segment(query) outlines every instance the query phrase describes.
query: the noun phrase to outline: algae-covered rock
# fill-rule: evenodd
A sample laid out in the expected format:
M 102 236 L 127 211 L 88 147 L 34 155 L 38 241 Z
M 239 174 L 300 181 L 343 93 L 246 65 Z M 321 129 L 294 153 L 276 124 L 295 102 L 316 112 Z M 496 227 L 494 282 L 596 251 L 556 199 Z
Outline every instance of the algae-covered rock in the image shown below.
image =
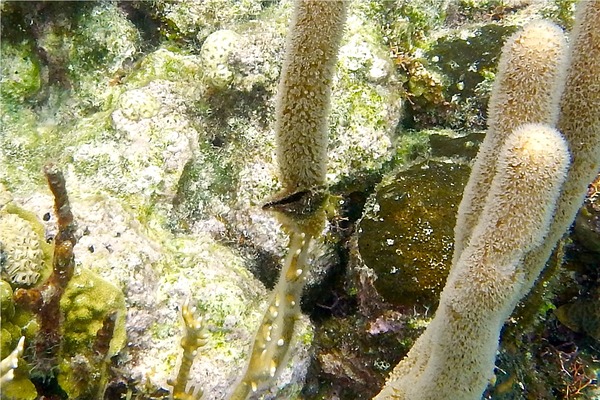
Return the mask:
M 0 63 L 0 92 L 2 97 L 2 101 L 21 102 L 29 100 L 39 91 L 42 82 L 41 79 L 39 61 L 34 54 L 31 42 L 25 41 L 14 44 L 4 39 L 1 44 L 0 51 L 2 55 L 2 63 Z
M 202 62 L 200 57 L 182 49 L 162 47 L 144 56 L 133 70 L 127 76 L 125 81 L 128 88 L 137 88 L 145 86 L 152 81 L 159 80 L 166 80 L 179 83 L 184 92 L 194 91 L 194 86 L 201 80 L 202 72 L 201 64 Z
M 431 121 L 452 127 L 465 126 L 483 127 L 485 119 L 485 111 L 491 90 L 492 83 L 495 77 L 497 62 L 504 40 L 518 28 L 511 25 L 506 26 L 493 23 L 487 25 L 471 27 L 453 30 L 438 38 L 430 45 L 425 54 L 425 70 L 432 74 L 439 74 L 439 81 L 443 86 L 443 95 L 445 102 L 435 101 L 425 96 L 416 100 L 419 107 L 416 111 L 424 115 L 415 115 L 415 119 L 424 123 Z
M 3 40 L 3 58 L 14 53 L 15 46 L 20 46 L 26 38 L 29 51 L 8 63 L 2 62 L 4 72 L 5 66 L 12 65 L 8 70 L 11 74 L 18 74 L 18 79 L 9 79 L 6 86 L 8 92 L 22 97 L 41 88 L 45 98 L 55 96 L 54 88 L 75 89 L 71 94 L 77 97 L 81 108 L 87 109 L 103 107 L 105 101 L 110 95 L 110 77 L 132 60 L 138 50 L 141 37 L 138 31 L 116 3 L 69 2 L 65 3 L 48 2 L 44 3 L 26 2 L 12 2 L 6 13 L 3 13 L 2 28 Z M 33 65 L 24 69 L 25 64 Z
M 246 261 L 230 249 L 204 234 L 193 236 L 175 236 L 156 225 L 141 225 L 132 213 L 122 206 L 119 199 L 104 195 L 87 195 L 80 198 L 75 192 L 71 197 L 72 208 L 82 233 L 75 248 L 75 257 L 82 271 L 74 276 L 61 304 L 65 314 L 65 347 L 58 383 L 73 396 L 98 389 L 78 379 L 78 371 L 99 372 L 100 361 L 88 351 L 109 308 L 121 309 L 119 290 L 123 290 L 127 312 L 126 329 L 128 346 L 125 354 L 116 357 L 126 361 L 120 368 L 120 373 L 139 382 L 132 391 L 148 393 L 168 390 L 167 380 L 175 376 L 180 352 L 181 326 L 179 320 L 179 309 L 187 297 L 206 319 L 209 333 L 208 343 L 194 362 L 191 383 L 202 386 L 215 399 L 222 397 L 239 377 L 240 370 L 244 367 L 252 336 L 261 317 L 268 292 L 255 280 L 245 267 Z M 279 386 L 291 390 L 290 384 L 298 388 L 307 368 L 310 340 L 306 340 L 312 329 L 308 321 L 303 321 L 289 370 L 282 374 Z M 28 200 L 28 208 L 41 215 L 48 212 L 50 197 L 37 195 Z M 119 389 L 118 381 L 108 380 L 108 388 Z M 46 221 L 49 230 L 55 222 L 53 217 Z
M 374 396 L 397 361 L 405 356 L 413 342 L 423 330 L 423 326 L 417 327 L 412 316 L 403 316 L 395 311 L 378 316 L 362 316 L 358 314 L 342 318 L 334 317 L 326 320 L 317 332 L 314 343 L 320 377 L 327 376 L 328 385 L 316 381 L 317 377 L 312 376 L 315 381 L 308 380 L 306 392 L 308 398 L 328 399 L 332 398 L 347 399 L 369 399 Z
M 356 6 L 367 20 L 373 21 L 381 31 L 386 43 L 406 51 L 411 51 L 424 45 L 427 41 L 428 34 L 435 29 L 443 26 L 445 11 L 450 1 L 445 0 L 418 0 L 416 1 L 400 1 L 396 2 L 386 1 L 364 1 L 356 2 Z
M 211 34 L 205 39 L 201 49 L 201 56 L 204 69 L 204 76 L 207 83 L 217 89 L 225 89 L 233 80 L 233 73 L 228 63 L 229 57 L 239 44 L 240 38 L 238 34 L 230 30 L 219 30 Z
M 252 0 L 233 1 L 227 0 L 216 0 L 185 2 L 176 2 L 160 0 L 151 2 L 137 2 L 133 5 L 159 21 L 164 25 L 160 29 L 161 34 L 172 40 L 197 37 L 201 41 L 216 29 L 226 29 L 232 26 L 245 23 L 249 20 L 255 20 L 273 4 L 269 2 L 260 2 Z
M 417 305 L 428 307 L 435 307 L 450 267 L 453 243 L 453 231 L 455 215 L 468 174 L 468 168 L 458 164 L 431 161 L 414 165 L 410 169 L 396 173 L 379 186 L 359 225 L 358 244 L 361 258 L 367 266 L 373 269 L 377 276 L 375 287 L 384 299 L 395 304 L 410 307 Z
M 587 334 L 596 340 L 600 342 L 600 298 L 595 298 L 582 298 L 570 303 L 560 306 L 554 312 L 559 321 L 573 331 Z
M 367 20 L 358 5 L 349 10 L 349 17 L 339 53 L 337 68 L 337 77 L 332 86 L 332 108 L 330 118 L 331 126 L 329 140 L 328 165 L 328 181 L 332 184 L 359 175 L 377 171 L 391 157 L 395 135 L 395 131 L 400 119 L 402 108 L 398 82 L 388 50 L 382 43 L 381 31 Z
M 551 0 L 541 9 L 541 16 L 554 22 L 566 29 L 572 29 L 574 21 L 574 14 L 576 5 L 579 0 Z
M 73 166 L 71 178 L 80 183 L 74 186 L 100 187 L 123 198 L 128 197 L 130 203 L 137 203 L 142 216 L 145 210 L 162 204 L 150 201 L 150 197 L 162 193 L 173 193 L 184 165 L 192 153 L 198 134 L 186 114 L 186 98 L 179 93 L 176 84 L 162 80 L 155 80 L 142 87 L 126 91 L 120 96 L 117 107 L 110 115 L 100 114 L 79 121 L 67 134 L 77 141 L 70 149 Z
M 105 108 L 107 102 L 112 94 L 110 83 L 112 76 L 117 73 L 134 58 L 140 45 L 141 38 L 139 32 L 118 6 L 114 3 L 96 3 L 89 9 L 85 9 L 75 17 L 72 32 L 50 30 L 47 35 L 64 35 L 60 42 L 67 54 L 66 62 L 69 79 L 72 85 L 77 88 L 76 92 L 82 99 L 83 104 L 97 108 Z M 50 40 L 45 50 L 51 54 L 56 50 Z M 43 36 L 40 41 L 44 40 Z

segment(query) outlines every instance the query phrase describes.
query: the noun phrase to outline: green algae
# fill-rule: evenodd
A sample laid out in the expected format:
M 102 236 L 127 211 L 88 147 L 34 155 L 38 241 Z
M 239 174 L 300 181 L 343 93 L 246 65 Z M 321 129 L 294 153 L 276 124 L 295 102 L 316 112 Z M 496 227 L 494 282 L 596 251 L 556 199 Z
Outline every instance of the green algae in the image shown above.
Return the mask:
M 553 21 L 565 29 L 572 29 L 574 21 L 574 12 L 578 0 L 551 0 L 541 11 L 541 15 L 545 18 Z
M 186 163 L 178 183 L 177 192 L 174 199 L 173 220 L 174 227 L 185 230 L 189 229 L 189 221 L 199 220 L 214 214 L 215 207 L 219 205 L 215 200 L 221 199 L 226 200 L 236 192 L 239 169 L 239 164 L 233 164 L 227 160 L 223 152 L 205 143 L 197 154 L 196 158 Z
M 25 41 L 16 44 L 12 44 L 4 39 L 0 45 L 0 52 L 2 55 L 2 63 L 0 63 L 0 95 L 3 102 L 22 102 L 30 100 L 39 92 L 42 82 L 40 72 L 39 60 L 34 55 L 33 47 L 31 42 Z
M 468 173 L 468 167 L 429 161 L 400 172 L 378 188 L 370 209 L 360 223 L 358 243 L 361 256 L 367 266 L 373 269 L 378 278 L 375 282 L 375 287 L 385 300 L 397 305 L 411 307 L 418 305 L 434 309 L 449 270 L 452 256 L 453 234 L 455 214 Z
M 367 20 L 371 20 L 375 21 L 377 26 L 383 27 L 382 37 L 385 37 L 388 43 L 408 51 L 421 47 L 426 43 L 428 34 L 435 28 L 440 26 L 445 16 L 444 9 L 444 2 L 436 0 L 420 0 L 418 1 L 401 1 L 393 2 L 383 1 L 357 2 L 360 10 L 365 15 Z
M 7 281 L 1 280 L 0 283 L 0 304 L 1 314 L 2 318 L 10 320 L 14 316 L 15 312 L 15 306 L 13 298 L 13 291 L 10 285 Z M 2 354 L 0 358 L 1 359 L 5 358 L 7 354 Z M 2 350 L 6 349 L 2 345 Z
M 40 171 L 43 165 L 43 159 L 55 155 L 53 144 L 57 138 L 53 129 L 45 129 L 39 123 L 37 116 L 30 110 L 26 108 L 20 108 L 3 101 L 0 105 L 2 111 L 0 143 L 4 157 L 3 163 L 6 167 L 6 172 L 0 179 L 12 190 L 17 188 L 22 189 L 34 187 L 44 182 L 43 176 Z
M 8 282 L 1 280 L 0 285 L 1 322 L 0 341 L 0 359 L 7 357 L 16 346 L 21 337 L 25 336 L 26 344 L 31 342 L 37 332 L 37 324 L 32 313 L 20 309 L 15 303 L 13 299 L 13 290 Z M 37 398 L 37 393 L 33 384 L 30 380 L 30 366 L 21 358 L 19 361 L 19 366 L 14 371 L 14 377 L 11 381 L 2 383 L 2 399 L 11 400 L 32 400 Z
M 448 78 L 448 96 L 460 95 L 465 97 L 474 97 L 476 88 L 489 76 L 490 70 L 495 72 L 500 50 L 506 38 L 518 28 L 511 26 L 502 26 L 495 23 L 479 27 L 472 31 L 455 32 L 449 35 L 436 40 L 428 51 L 429 57 L 436 57 L 432 64 L 439 69 Z
M 393 158 L 396 165 L 405 165 L 421 157 L 426 157 L 431 152 L 430 139 L 431 131 L 422 131 L 410 130 L 405 132 L 397 138 L 395 148 L 395 153 Z

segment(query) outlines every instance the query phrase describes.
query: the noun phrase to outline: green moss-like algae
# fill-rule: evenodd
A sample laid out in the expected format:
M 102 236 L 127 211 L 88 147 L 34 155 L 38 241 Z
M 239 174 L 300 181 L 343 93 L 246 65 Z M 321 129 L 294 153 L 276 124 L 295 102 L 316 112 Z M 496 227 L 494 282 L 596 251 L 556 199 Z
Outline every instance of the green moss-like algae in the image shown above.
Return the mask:
M 467 167 L 431 161 L 416 165 L 405 171 L 398 173 L 390 182 L 379 187 L 370 212 L 360 223 L 359 244 L 360 254 L 367 266 L 373 268 L 378 277 L 374 285 L 383 298 L 395 304 L 411 307 L 418 304 L 427 307 L 435 306 L 449 270 L 452 252 L 454 216 L 467 175 Z
M 0 63 L 0 91 L 3 102 L 8 101 L 13 101 L 22 102 L 25 100 L 30 100 L 40 90 L 41 84 L 40 68 L 38 59 L 34 55 L 32 44 L 26 41 L 12 45 L 9 41 L 3 40 L 1 44 L 2 63 Z

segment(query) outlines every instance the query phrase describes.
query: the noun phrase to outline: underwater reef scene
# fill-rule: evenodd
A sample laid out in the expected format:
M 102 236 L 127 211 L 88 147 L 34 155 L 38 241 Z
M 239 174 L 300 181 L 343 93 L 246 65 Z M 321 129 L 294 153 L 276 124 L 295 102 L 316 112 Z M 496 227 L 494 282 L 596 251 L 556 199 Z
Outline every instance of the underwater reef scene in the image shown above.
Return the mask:
M 600 0 L 192 0 L 125 1 L 0 1 L 0 262 L 1 272 L 0 395 L 2 400 L 125 399 L 494 399 L 600 399 L 600 23 Z

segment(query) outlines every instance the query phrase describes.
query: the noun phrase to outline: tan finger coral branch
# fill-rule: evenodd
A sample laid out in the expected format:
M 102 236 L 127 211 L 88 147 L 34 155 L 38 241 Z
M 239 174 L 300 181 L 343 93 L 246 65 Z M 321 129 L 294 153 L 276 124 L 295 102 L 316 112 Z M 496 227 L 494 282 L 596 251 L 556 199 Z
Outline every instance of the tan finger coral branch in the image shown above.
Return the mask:
M 478 224 L 474 228 L 472 238 L 454 267 L 441 296 L 440 305 L 432 322 L 405 359 L 397 366 L 377 399 L 434 400 L 443 392 L 445 397 L 460 400 L 478 400 L 493 374 L 494 363 L 501 327 L 512 310 L 515 298 L 520 296 L 523 274 L 521 264 L 524 254 L 542 242 L 552 219 L 555 204 L 569 164 L 569 155 L 566 143 L 558 131 L 540 124 L 528 124 L 519 128 L 508 138 L 497 162 L 497 171 Z
M 324 185 L 327 165 L 327 119 L 330 107 L 330 90 L 346 15 L 347 1 L 331 1 L 304 0 L 295 2 L 295 8 L 286 45 L 286 54 L 281 74 L 276 105 L 276 127 L 277 157 L 283 189 L 285 194 Z
M 468 182 L 459 208 L 455 230 L 455 249 L 453 261 L 457 260 L 466 246 L 479 217 L 495 171 L 497 153 L 510 133 L 518 126 L 525 123 L 544 123 L 554 127 L 558 118 L 558 106 L 564 83 L 564 72 L 566 68 L 567 48 L 562 30 L 554 24 L 547 21 L 536 21 L 529 24 L 509 38 L 503 48 L 488 109 L 488 128 L 485 139 L 481 146 Z

